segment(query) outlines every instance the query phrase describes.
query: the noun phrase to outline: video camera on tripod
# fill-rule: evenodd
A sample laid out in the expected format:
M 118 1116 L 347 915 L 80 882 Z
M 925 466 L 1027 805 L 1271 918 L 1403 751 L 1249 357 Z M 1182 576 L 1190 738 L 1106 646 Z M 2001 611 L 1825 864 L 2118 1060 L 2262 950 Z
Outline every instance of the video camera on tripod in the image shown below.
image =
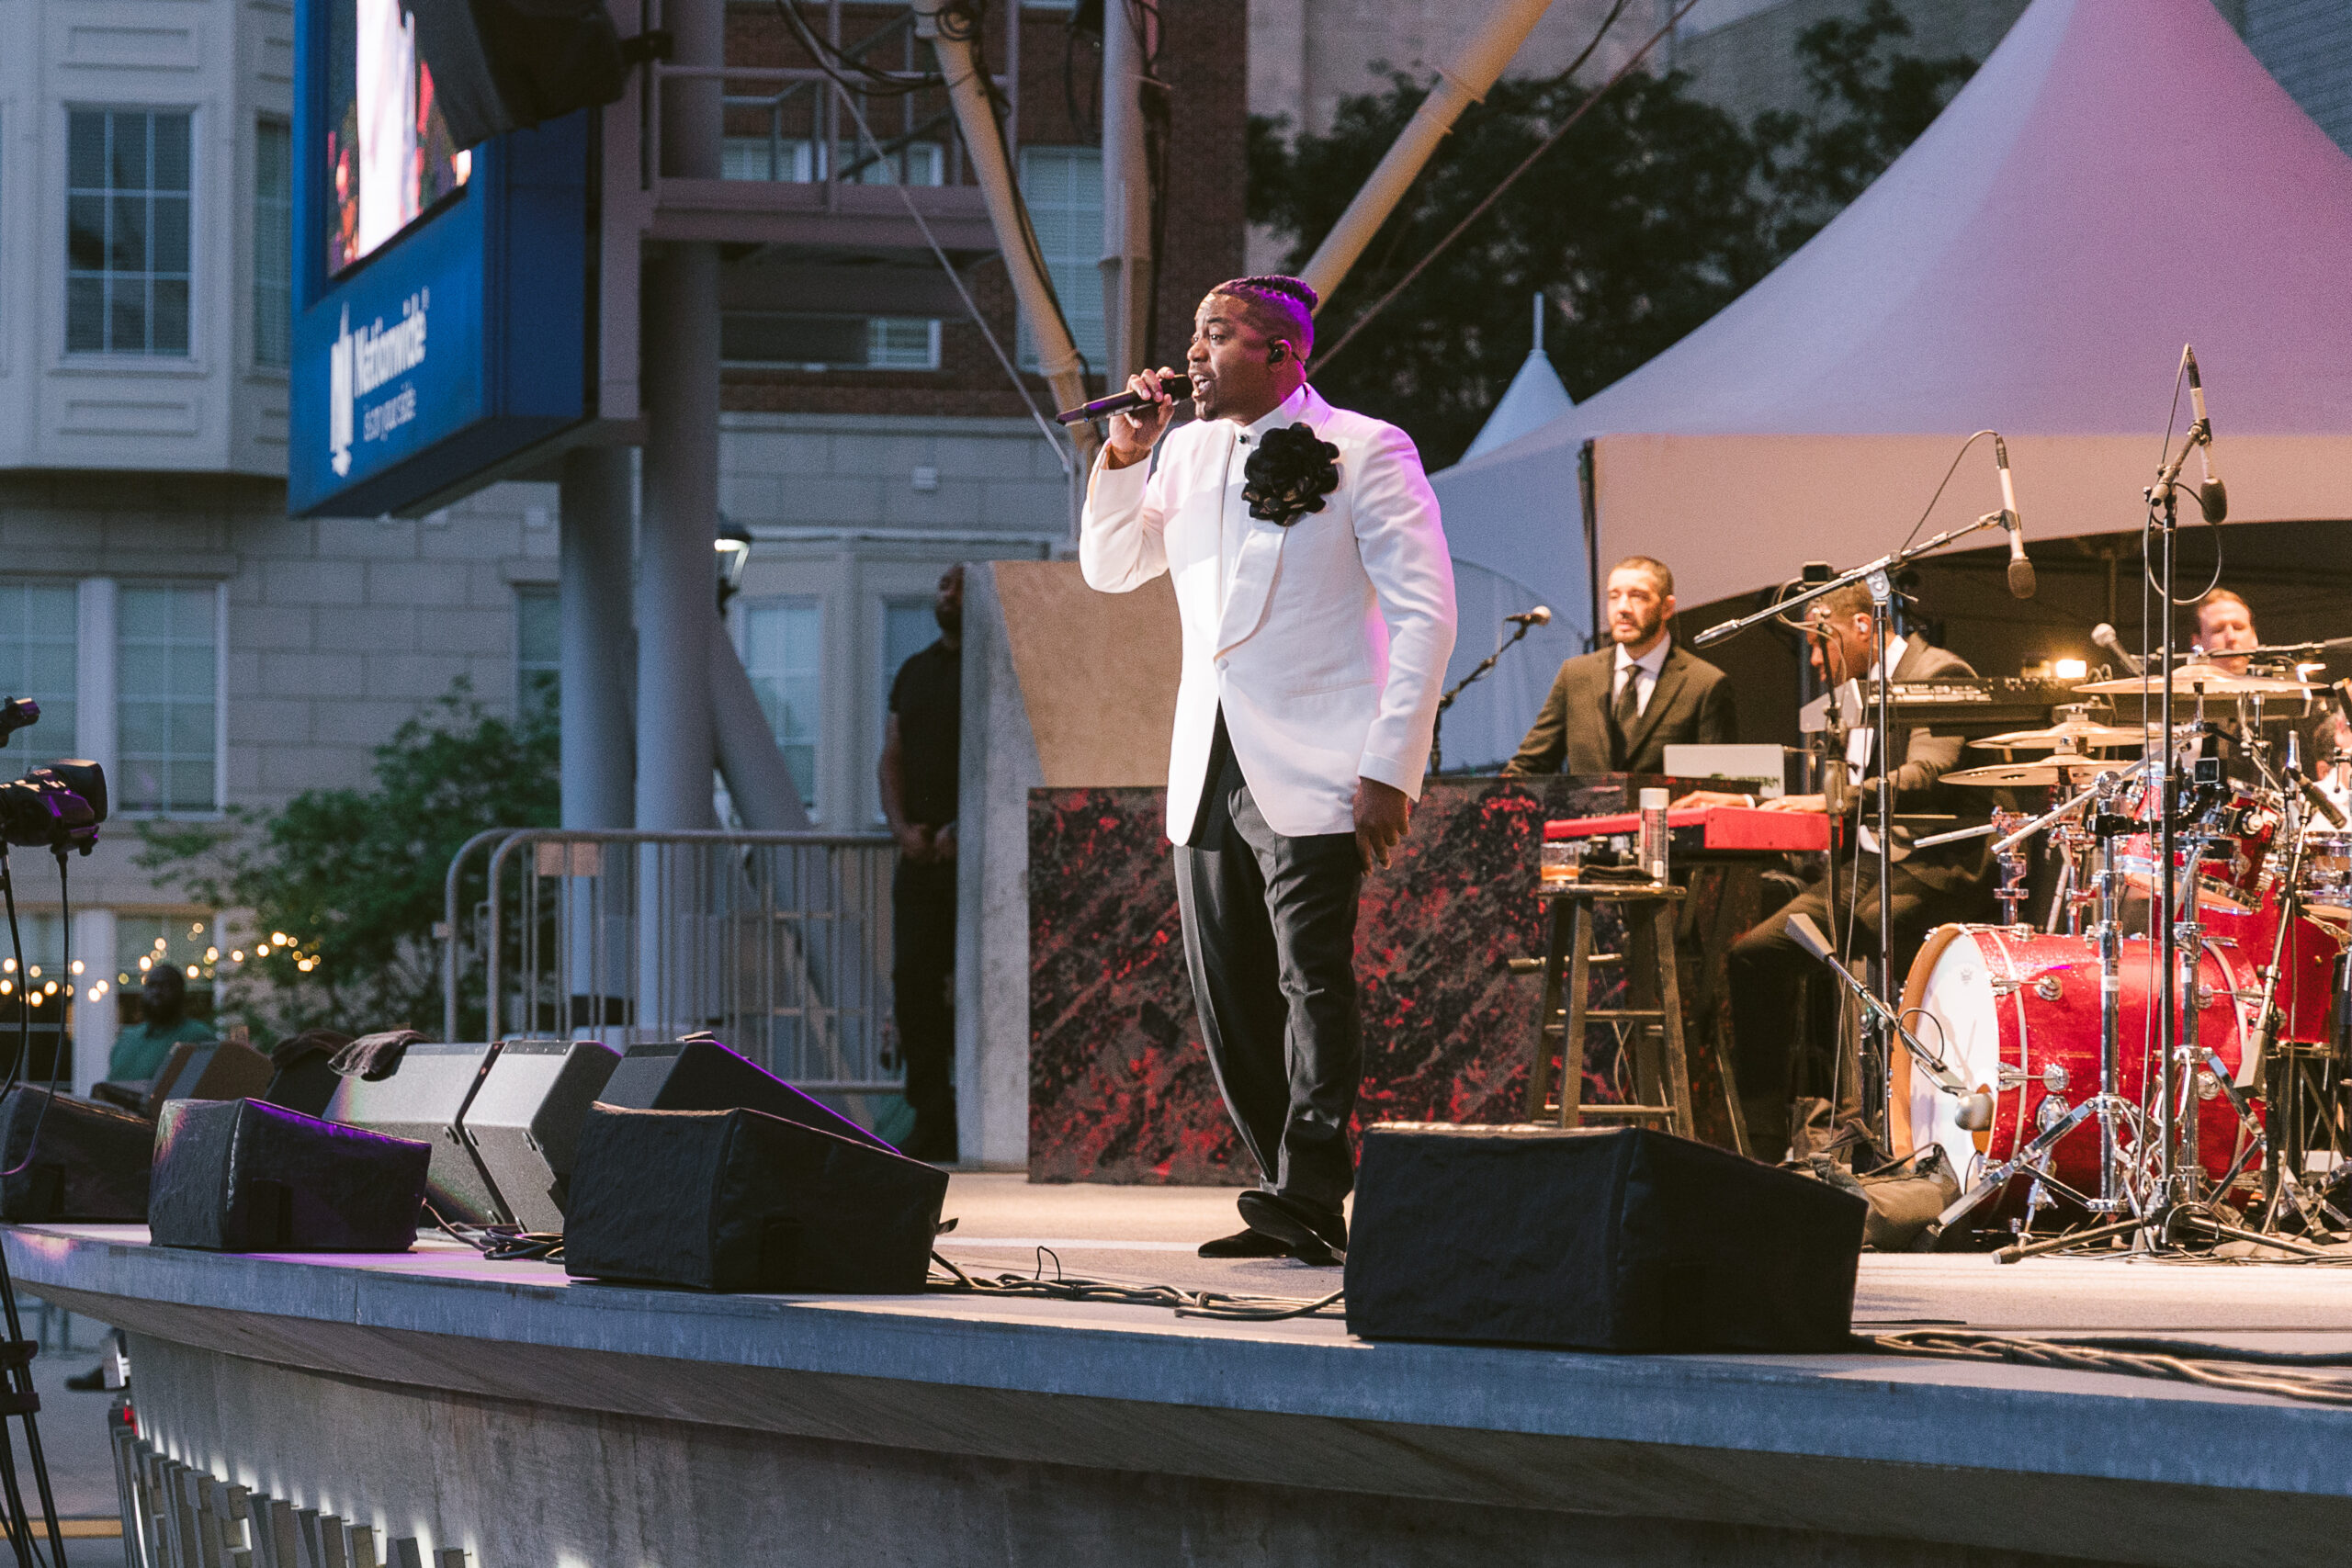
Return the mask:
M 0 784 L 0 840 L 17 846 L 47 848 L 61 855 L 70 849 L 86 856 L 93 850 L 108 810 L 107 786 L 101 764 L 88 760 L 64 760 Z M 40 707 L 30 698 L 10 698 L 0 702 L 0 748 L 6 748 L 10 734 L 39 722 Z

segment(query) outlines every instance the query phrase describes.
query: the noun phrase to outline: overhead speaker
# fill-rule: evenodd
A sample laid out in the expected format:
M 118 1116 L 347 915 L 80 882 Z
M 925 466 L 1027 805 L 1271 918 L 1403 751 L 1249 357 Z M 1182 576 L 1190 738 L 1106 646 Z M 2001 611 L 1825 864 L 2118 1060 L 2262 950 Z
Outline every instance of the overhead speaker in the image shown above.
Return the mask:
M 701 1111 L 752 1109 L 894 1154 L 899 1151 L 876 1135 L 719 1043 L 708 1039 L 631 1045 L 598 1098 L 605 1104 L 629 1109 Z
M 232 1100 L 264 1094 L 276 1074 L 268 1056 L 236 1040 L 175 1043 L 151 1084 L 145 1109 L 150 1118 L 159 1114 L 162 1103 L 172 1099 Z
M 889 1150 L 750 1109 L 699 1111 L 629 1111 L 601 1104 L 592 1107 L 583 1124 L 565 1234 L 565 1269 L 572 1276 L 665 1284 L 718 1292 L 910 1293 L 922 1291 L 947 1190 L 947 1173 Z
M 599 1042 L 509 1041 L 499 1049 L 461 1119 L 459 1129 L 502 1206 L 515 1224 L 531 1232 L 550 1233 L 564 1230 L 567 1184 L 574 1168 L 582 1121 L 622 1060 L 618 1054 Z
M 403 1253 L 413 1247 L 433 1151 L 425 1144 L 317 1120 L 257 1100 L 167 1102 L 157 1129 L 149 1221 L 154 1245 L 237 1252 L 336 1251 Z
M 1345 1276 L 1349 1331 L 1366 1338 L 1472 1341 L 1611 1351 L 1831 1351 L 1847 1346 L 1867 1204 L 1851 1193 L 1712 1147 L 1645 1128 L 1589 1129 L 1386 1124 L 1365 1131 Z
M 324 1120 L 428 1145 L 432 1152 L 427 1198 L 441 1219 L 477 1224 L 501 1224 L 510 1220 L 475 1151 L 460 1133 L 461 1119 L 487 1073 L 496 1047 L 484 1043 L 437 1043 L 419 1042 L 407 1044 L 392 1075 L 374 1082 L 355 1075 L 342 1077 L 326 1107 Z
M 45 1088 L 19 1084 L 0 1099 L 0 1169 L 11 1173 L 0 1177 L 0 1220 L 14 1222 L 141 1223 L 148 1218 L 151 1164 L 155 1139 L 155 1122 L 130 1111 L 53 1093 Z

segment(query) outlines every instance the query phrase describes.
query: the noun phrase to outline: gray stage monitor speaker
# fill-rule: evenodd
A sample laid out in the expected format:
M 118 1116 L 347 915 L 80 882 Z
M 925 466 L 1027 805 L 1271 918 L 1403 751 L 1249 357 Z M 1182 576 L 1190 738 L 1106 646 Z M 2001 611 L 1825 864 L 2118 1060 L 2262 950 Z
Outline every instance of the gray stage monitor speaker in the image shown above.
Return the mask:
M 162 1104 L 168 1100 L 225 1100 L 258 1097 L 266 1091 L 275 1072 L 268 1056 L 236 1040 L 176 1043 L 153 1081 L 144 1112 L 152 1118 L 159 1114 Z
M 621 1060 L 619 1054 L 598 1042 L 508 1041 L 496 1054 L 459 1126 L 506 1212 L 528 1232 L 553 1233 L 564 1230 L 566 1184 L 571 1173 L 582 1122 Z
M 345 1076 L 326 1108 L 327 1121 L 427 1144 L 431 1149 L 427 1199 L 444 1221 L 502 1224 L 511 1222 L 474 1150 L 459 1132 L 464 1114 L 485 1077 L 497 1046 L 481 1043 L 418 1043 L 408 1044 L 393 1075 L 377 1082 Z

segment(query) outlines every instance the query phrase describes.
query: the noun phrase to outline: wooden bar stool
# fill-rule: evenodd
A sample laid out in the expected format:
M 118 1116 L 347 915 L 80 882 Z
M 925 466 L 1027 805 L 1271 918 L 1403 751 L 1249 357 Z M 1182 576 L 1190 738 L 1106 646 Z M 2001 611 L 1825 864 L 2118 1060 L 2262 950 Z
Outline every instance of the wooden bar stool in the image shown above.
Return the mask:
M 1686 891 L 1674 886 L 1576 882 L 1544 886 L 1538 895 L 1549 904 L 1543 1003 L 1530 1071 L 1526 1119 L 1576 1129 L 1588 1118 L 1653 1120 L 1678 1136 L 1695 1137 L 1676 957 L 1677 909 Z M 1585 1105 L 1582 1100 L 1586 1027 L 1590 1022 L 1630 1022 L 1637 1103 Z M 1623 910 L 1628 949 L 1623 955 L 1592 953 L 1595 905 L 1613 902 Z M 1592 969 L 1613 962 L 1625 964 L 1628 1006 L 1603 1010 L 1589 1006 Z M 1561 1061 L 1558 1100 L 1551 1104 L 1552 1057 L 1555 1045 Z

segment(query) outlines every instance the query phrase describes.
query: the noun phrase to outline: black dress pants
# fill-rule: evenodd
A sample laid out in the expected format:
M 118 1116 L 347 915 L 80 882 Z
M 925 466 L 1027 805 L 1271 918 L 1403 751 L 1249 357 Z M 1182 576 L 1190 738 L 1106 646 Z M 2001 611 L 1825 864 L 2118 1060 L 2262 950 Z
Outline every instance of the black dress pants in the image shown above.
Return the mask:
M 1876 857 L 1863 856 L 1859 875 L 1840 866 L 1838 912 L 1833 921 L 1826 883 L 1816 883 L 1741 936 L 1730 952 L 1727 975 L 1732 1013 L 1737 1083 L 1753 1150 L 1758 1158 L 1776 1162 L 1788 1145 L 1793 1070 L 1811 1023 L 1826 1009 L 1807 1010 L 1814 1017 L 1800 1019 L 1798 1004 L 1805 980 L 1818 975 L 1815 995 L 1826 996 L 1837 984 L 1822 964 L 1806 953 L 1787 931 L 1792 919 L 1804 914 L 1854 961 L 1875 959 L 1879 948 Z M 1911 882 L 1898 864 L 1892 884 L 1894 985 L 1898 990 L 1928 931 L 1941 919 L 1959 918 L 1939 913 L 1945 903 Z M 1850 1100 L 1859 1086 L 1840 1082 L 1838 1099 Z
M 1337 1216 L 1352 1185 L 1353 1165 L 1348 1136 L 1363 1069 L 1362 1029 L 1352 961 L 1361 866 L 1353 833 L 1288 838 L 1271 829 L 1256 807 L 1225 736 L 1221 716 L 1209 767 L 1210 787 L 1191 841 L 1173 850 L 1186 958 L 1205 1044 L 1229 1113 L 1261 1172 L 1263 1187 L 1317 1213 Z
M 904 1153 L 914 1158 L 946 1163 L 958 1158 L 957 1122 L 953 1073 L 954 1025 L 952 991 L 956 964 L 956 864 L 915 864 L 901 859 L 895 871 L 892 894 L 894 1006 L 905 1070 L 905 1097 L 916 1119 Z

